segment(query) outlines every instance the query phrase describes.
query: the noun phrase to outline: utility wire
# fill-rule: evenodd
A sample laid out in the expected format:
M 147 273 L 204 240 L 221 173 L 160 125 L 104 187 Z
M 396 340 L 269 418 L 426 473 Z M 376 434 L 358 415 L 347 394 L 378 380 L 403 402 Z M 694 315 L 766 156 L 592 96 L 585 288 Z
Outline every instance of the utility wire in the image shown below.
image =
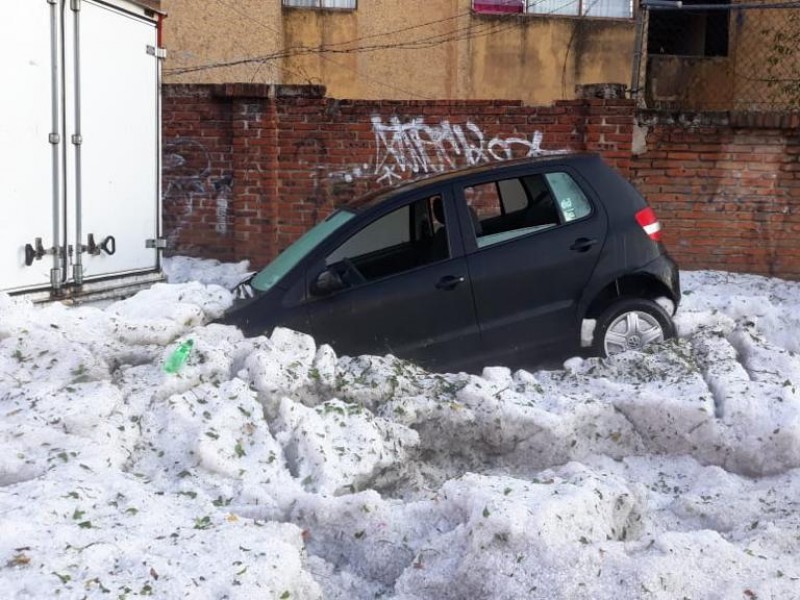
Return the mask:
M 267 55 L 218 63 L 212 63 L 179 69 L 168 70 L 170 73 L 185 72 L 189 69 L 194 70 L 200 68 L 215 68 L 240 64 L 244 61 L 250 60 L 255 61 L 272 60 L 296 55 L 329 52 L 330 53 L 349 53 L 391 49 L 422 49 L 460 38 L 452 36 L 455 33 L 472 30 L 472 34 L 461 39 L 468 39 L 487 32 L 504 30 L 516 26 L 515 22 L 499 28 L 496 24 L 490 24 L 476 34 L 474 26 L 470 25 L 449 31 L 436 34 L 408 42 L 396 43 L 390 43 L 337 50 L 338 46 L 349 45 L 361 40 L 390 35 L 431 25 L 446 22 L 470 15 L 472 11 L 467 11 L 454 16 L 427 22 L 388 32 L 382 32 L 331 44 L 327 44 L 313 47 L 297 46 Z M 221 0 L 216 1 L 235 12 L 252 23 L 266 28 L 275 33 L 280 33 L 279 31 L 229 5 Z M 547 0 L 538 0 L 527 3 L 530 7 Z M 499 0 L 503 3 L 511 3 L 515 0 Z M 569 4 L 579 0 L 568 0 Z
M 466 11 L 447 18 L 434 20 L 403 28 L 394 30 L 386 30 L 372 34 L 362 36 L 348 40 L 325 45 L 327 47 L 347 45 L 374 38 L 394 35 L 432 25 L 436 25 L 442 23 L 455 20 L 471 14 L 471 11 Z
M 471 10 L 457 15 L 411 26 L 392 32 L 383 32 L 335 43 L 310 47 L 304 46 L 295 46 L 264 55 L 170 69 L 165 69 L 165 74 L 177 75 L 207 70 L 251 64 L 262 65 L 269 61 L 305 55 L 317 55 L 337 66 L 357 73 L 357 70 L 333 60 L 325 54 L 349 54 L 393 50 L 414 50 L 427 49 L 452 41 L 466 41 L 500 33 L 518 26 L 517 20 L 499 26 L 497 22 L 475 26 L 470 23 L 464 26 L 403 42 L 376 44 L 351 48 L 338 48 L 363 40 L 386 36 L 454 20 L 471 15 Z M 222 0 L 215 0 L 221 5 L 234 12 L 247 21 L 280 35 L 278 30 L 268 25 Z M 428 99 L 427 97 L 367 75 L 358 73 L 363 78 L 419 98 Z M 545 13 L 535 13 L 541 16 L 555 13 L 572 4 L 579 3 L 581 0 L 567 0 L 566 2 Z M 527 4 L 528 8 L 545 2 L 548 0 L 535 0 Z M 286 69 L 288 71 L 303 78 L 298 72 Z M 503 0 L 510 3 L 514 0 Z
M 228 9 L 241 15 L 253 23 L 280 36 L 280 32 L 277 29 L 243 12 L 239 9 L 222 0 L 215 0 L 220 4 Z M 421 99 L 430 99 L 430 98 L 416 92 L 401 88 L 393 84 L 386 82 L 365 74 L 359 73 L 360 76 L 365 79 L 381 85 Z M 324 55 L 320 55 L 323 60 L 325 60 L 338 67 L 358 74 L 357 70 L 347 65 L 334 60 Z
M 501 32 L 514 26 L 512 25 L 499 27 L 495 25 L 490 25 L 468 35 L 459 35 L 463 31 L 468 31 L 469 27 L 432 36 L 398 44 L 383 44 L 345 49 L 338 49 L 321 46 L 314 47 L 298 46 L 277 51 L 270 54 L 213 63 L 208 63 L 186 67 L 178 67 L 170 69 L 165 69 L 165 74 L 176 75 L 218 68 L 222 68 L 306 55 L 319 55 L 326 60 L 325 54 L 352 54 L 390 50 L 419 50 L 438 46 L 449 41 L 474 39 Z
M 349 44 L 356 40 L 350 40 L 333 44 L 310 47 L 304 46 L 297 46 L 277 51 L 267 55 L 237 59 L 221 62 L 204 64 L 172 69 L 165 69 L 166 74 L 178 74 L 216 68 L 235 66 L 252 62 L 258 62 L 308 54 L 346 54 L 379 51 L 384 50 L 413 50 L 426 49 L 451 41 L 472 39 L 504 31 L 516 27 L 516 21 L 503 25 L 492 23 L 478 26 L 470 25 L 412 40 L 406 42 L 378 44 L 351 48 L 339 49 L 333 46 Z M 260 24 L 257 20 L 251 19 L 253 23 Z M 579 0 L 567 0 L 572 3 Z M 365 37 L 378 37 L 378 33 L 373 36 Z M 452 19 L 438 20 L 441 22 Z M 216 0 L 223 4 L 222 0 Z

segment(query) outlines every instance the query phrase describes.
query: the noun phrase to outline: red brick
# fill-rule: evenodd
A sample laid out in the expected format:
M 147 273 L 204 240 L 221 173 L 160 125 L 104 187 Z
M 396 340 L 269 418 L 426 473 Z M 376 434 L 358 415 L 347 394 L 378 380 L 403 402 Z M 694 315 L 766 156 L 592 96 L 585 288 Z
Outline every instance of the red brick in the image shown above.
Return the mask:
M 528 107 L 517 101 L 492 100 L 478 101 L 361 101 L 302 98 L 235 97 L 239 94 L 257 95 L 259 88 L 237 85 L 227 88 L 228 97 L 216 95 L 214 86 L 192 85 L 164 86 L 164 153 L 180 155 L 183 164 L 164 161 L 164 223 L 168 234 L 178 242 L 173 251 L 232 260 L 250 258 L 255 266 L 266 262 L 316 221 L 328 215 L 335 203 L 379 186 L 374 168 L 378 149 L 371 119 L 377 114 L 387 126 L 395 116 L 402 124 L 421 116 L 429 127 L 446 120 L 461 127 L 471 144 L 479 140 L 465 125 L 469 121 L 480 128 L 485 144 L 495 136 L 530 138 L 537 129 L 543 134 L 542 148 L 599 151 L 612 166 L 633 179 L 657 209 L 665 227 L 665 238 L 684 267 L 732 268 L 800 277 L 800 253 L 793 239 L 800 229 L 800 143 L 785 129 L 747 129 L 745 120 L 734 129 L 721 126 L 688 127 L 664 123 L 649 127 L 646 152 L 634 157 L 631 153 L 634 110 L 631 101 L 577 100 L 559 101 L 549 107 Z M 223 193 L 228 205 L 225 235 L 218 232 L 217 200 Z M 431 164 L 440 164 L 435 146 L 424 146 Z M 342 176 L 359 168 L 364 175 L 348 183 Z M 784 114 L 770 117 L 783 128 L 792 120 Z M 766 248 L 781 248 L 781 263 Z M 453 153 L 448 157 L 461 166 L 464 156 Z M 772 122 L 765 117 L 753 124 L 762 127 Z

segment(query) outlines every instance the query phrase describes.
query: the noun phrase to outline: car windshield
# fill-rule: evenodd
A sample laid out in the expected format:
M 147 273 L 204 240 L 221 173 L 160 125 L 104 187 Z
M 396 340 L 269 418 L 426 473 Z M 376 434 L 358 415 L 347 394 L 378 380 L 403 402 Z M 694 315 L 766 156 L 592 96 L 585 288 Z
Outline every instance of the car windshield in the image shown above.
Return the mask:
M 268 290 L 315 248 L 343 225 L 354 217 L 355 213 L 348 210 L 339 210 L 331 215 L 325 220 L 319 223 L 289 246 L 253 278 L 251 285 L 255 290 L 262 291 Z

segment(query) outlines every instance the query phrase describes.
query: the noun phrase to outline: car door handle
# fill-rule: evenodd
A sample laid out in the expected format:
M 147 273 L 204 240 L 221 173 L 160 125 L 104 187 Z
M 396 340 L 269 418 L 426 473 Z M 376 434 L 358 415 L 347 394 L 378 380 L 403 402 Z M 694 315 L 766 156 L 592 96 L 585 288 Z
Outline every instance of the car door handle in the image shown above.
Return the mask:
M 452 290 L 466 280 L 463 276 L 445 276 L 440 279 L 436 284 L 436 288 L 442 290 Z
M 579 252 L 584 252 L 588 251 L 591 247 L 597 243 L 597 239 L 582 238 L 578 238 L 570 247 L 571 250 Z

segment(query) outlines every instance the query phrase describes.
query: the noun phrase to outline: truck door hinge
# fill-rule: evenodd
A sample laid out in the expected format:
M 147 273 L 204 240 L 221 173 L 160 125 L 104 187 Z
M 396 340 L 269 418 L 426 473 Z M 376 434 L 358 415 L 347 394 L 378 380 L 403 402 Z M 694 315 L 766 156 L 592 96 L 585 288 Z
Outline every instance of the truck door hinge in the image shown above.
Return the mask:
M 50 133 L 48 137 L 49 143 L 55 145 L 59 144 L 61 140 L 60 135 L 57 133 Z
M 146 50 L 148 54 L 155 57 L 159 59 L 166 59 L 167 55 L 167 48 L 160 48 L 151 45 L 147 45 Z
M 155 239 L 149 239 L 145 240 L 145 247 L 152 249 L 167 249 L 167 240 L 164 238 L 157 238 Z
M 79 134 L 75 134 L 71 136 L 71 143 L 77 146 L 82 144 L 82 136 Z
M 62 268 L 54 268 L 50 270 L 51 286 L 53 288 L 54 292 L 58 294 L 62 287 Z

